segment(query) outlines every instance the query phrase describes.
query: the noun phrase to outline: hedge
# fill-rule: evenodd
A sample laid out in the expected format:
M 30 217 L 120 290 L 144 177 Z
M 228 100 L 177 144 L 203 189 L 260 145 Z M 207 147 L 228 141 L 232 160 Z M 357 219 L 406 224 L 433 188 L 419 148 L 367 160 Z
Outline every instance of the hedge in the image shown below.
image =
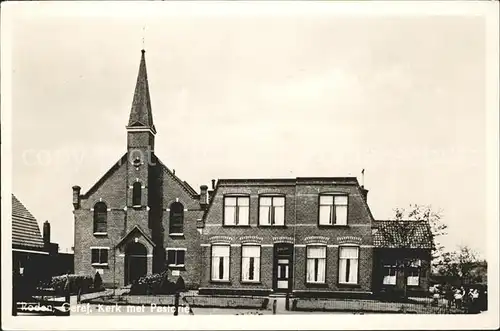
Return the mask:
M 174 283 L 168 280 L 168 275 L 167 271 L 162 271 L 164 272 L 144 276 L 140 278 L 133 282 L 130 290 L 129 294 L 133 295 L 164 294 L 173 294 L 177 292 L 185 290 L 184 281 L 180 276 L 176 283 Z
M 101 276 L 96 272 L 96 280 L 92 276 L 71 274 L 56 276 L 52 277 L 49 281 L 41 284 L 40 283 L 41 287 L 54 289 L 54 290 L 57 295 L 76 294 L 81 290 L 80 294 L 103 290 Z

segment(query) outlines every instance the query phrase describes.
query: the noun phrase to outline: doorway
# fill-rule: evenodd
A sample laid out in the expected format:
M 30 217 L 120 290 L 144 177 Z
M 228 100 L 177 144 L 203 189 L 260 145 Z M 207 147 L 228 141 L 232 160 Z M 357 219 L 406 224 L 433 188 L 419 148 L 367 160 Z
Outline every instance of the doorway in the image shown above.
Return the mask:
M 143 244 L 134 242 L 127 245 L 125 252 L 125 284 L 130 284 L 139 278 L 146 275 L 147 271 L 147 250 Z
M 284 243 L 274 244 L 273 267 L 273 288 L 275 292 L 291 292 L 292 288 L 293 270 L 293 244 Z

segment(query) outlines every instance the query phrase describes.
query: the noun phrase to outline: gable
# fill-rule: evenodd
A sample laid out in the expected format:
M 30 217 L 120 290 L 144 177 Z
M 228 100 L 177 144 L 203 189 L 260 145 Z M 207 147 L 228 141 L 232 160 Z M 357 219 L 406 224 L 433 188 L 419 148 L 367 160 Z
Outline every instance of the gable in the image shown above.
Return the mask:
M 199 199 L 199 194 L 185 181 L 183 181 L 177 176 L 156 156 L 155 155 L 156 160 L 162 169 L 164 173 L 165 174 L 180 186 L 182 190 L 186 192 L 192 199 Z
M 120 167 L 127 162 L 127 153 L 125 153 L 104 175 L 84 194 L 82 196 L 83 199 L 87 199 L 101 187 Z

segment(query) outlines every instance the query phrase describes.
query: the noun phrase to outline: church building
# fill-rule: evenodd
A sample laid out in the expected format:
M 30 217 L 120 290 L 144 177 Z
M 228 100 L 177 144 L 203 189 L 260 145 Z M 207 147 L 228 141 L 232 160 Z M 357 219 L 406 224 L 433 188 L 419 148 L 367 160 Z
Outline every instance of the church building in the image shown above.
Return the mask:
M 181 275 L 187 288 L 196 288 L 199 284 L 200 264 L 198 251 L 200 236 L 197 230 L 197 223 L 201 220 L 207 200 L 207 186 L 202 186 L 202 195 L 198 194 L 187 182 L 183 181 L 161 162 L 155 153 L 155 141 L 156 131 L 153 121 L 144 49 L 142 52 L 139 69 L 128 125 L 126 126 L 127 144 L 125 153 L 95 184 L 83 194 L 79 186 L 73 186 L 73 198 L 75 225 L 75 273 L 89 275 L 99 272 L 105 286 L 121 286 L 129 284 L 143 275 L 160 272 L 168 268 L 170 279 L 174 280 Z

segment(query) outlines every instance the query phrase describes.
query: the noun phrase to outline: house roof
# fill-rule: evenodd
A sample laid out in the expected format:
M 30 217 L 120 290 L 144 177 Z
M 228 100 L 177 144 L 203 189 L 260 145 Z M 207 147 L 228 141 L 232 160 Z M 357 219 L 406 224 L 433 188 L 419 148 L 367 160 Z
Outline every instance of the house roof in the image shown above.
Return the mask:
M 218 182 L 222 185 L 228 185 L 238 184 L 242 185 L 257 184 L 276 184 L 274 183 L 283 184 L 295 185 L 316 183 L 319 184 L 323 184 L 325 183 L 330 184 L 332 183 L 339 184 L 358 185 L 357 177 L 296 177 L 294 178 L 239 178 L 219 179 Z
M 154 132 L 156 132 L 153 122 L 149 89 L 145 58 L 145 51 L 143 50 L 140 52 L 142 53 L 136 85 L 132 105 L 128 127 L 148 127 Z
M 37 220 L 34 217 L 24 205 L 12 194 L 12 246 L 21 246 L 27 248 L 38 249 L 36 250 L 42 249 L 44 245 Z
M 372 223 L 373 235 L 373 243 L 375 247 L 384 248 L 400 248 L 423 249 L 432 249 L 432 233 L 429 224 L 424 221 L 419 221 L 405 220 L 401 221 L 389 220 L 377 220 Z

